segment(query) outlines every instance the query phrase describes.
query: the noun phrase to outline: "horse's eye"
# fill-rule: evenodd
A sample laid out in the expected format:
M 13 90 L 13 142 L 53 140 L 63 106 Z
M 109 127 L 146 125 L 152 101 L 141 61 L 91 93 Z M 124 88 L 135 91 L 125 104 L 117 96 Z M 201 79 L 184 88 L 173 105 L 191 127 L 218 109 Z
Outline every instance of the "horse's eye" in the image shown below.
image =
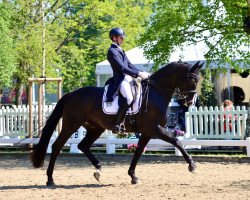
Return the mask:
M 193 83 L 197 84 L 198 82 L 194 77 L 192 80 Z

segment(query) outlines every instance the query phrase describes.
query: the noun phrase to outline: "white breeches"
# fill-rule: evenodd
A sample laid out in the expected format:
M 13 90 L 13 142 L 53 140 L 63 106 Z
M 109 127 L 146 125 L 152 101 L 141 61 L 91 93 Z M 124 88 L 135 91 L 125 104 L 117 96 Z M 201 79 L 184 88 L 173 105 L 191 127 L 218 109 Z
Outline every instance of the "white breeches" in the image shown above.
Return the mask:
M 133 100 L 133 96 L 131 90 L 130 83 L 128 82 L 132 81 L 132 77 L 127 75 L 126 75 L 124 79 L 121 84 L 120 89 L 120 91 L 124 98 L 125 97 L 127 100 L 128 105 L 130 105 L 131 104 Z

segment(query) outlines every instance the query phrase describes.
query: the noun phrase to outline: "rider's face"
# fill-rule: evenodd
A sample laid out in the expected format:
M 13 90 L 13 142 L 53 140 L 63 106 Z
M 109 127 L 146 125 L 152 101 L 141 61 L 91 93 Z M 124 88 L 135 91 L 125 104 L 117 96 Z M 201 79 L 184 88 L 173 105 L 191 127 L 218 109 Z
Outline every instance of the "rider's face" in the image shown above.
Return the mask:
M 119 36 L 117 37 L 116 38 L 116 42 L 119 46 L 122 45 L 123 41 L 124 41 L 124 37 L 123 36 Z

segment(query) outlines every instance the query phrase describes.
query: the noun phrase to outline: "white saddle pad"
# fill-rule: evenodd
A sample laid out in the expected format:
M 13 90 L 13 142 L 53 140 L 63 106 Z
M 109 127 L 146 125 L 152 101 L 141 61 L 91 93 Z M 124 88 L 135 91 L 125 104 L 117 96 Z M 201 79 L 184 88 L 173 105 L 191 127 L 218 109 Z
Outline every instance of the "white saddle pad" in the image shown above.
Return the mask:
M 117 114 L 119 106 L 118 103 L 118 99 L 119 95 L 116 96 L 113 101 L 111 106 L 107 106 L 107 103 L 104 102 L 106 98 L 106 96 L 108 85 L 106 85 L 104 89 L 104 93 L 102 101 L 102 108 L 104 113 L 109 114 Z M 137 95 L 135 100 L 132 106 L 132 110 L 131 108 L 128 109 L 127 114 L 128 115 L 136 114 L 139 110 L 141 106 L 141 99 L 142 91 L 141 86 L 140 88 Z

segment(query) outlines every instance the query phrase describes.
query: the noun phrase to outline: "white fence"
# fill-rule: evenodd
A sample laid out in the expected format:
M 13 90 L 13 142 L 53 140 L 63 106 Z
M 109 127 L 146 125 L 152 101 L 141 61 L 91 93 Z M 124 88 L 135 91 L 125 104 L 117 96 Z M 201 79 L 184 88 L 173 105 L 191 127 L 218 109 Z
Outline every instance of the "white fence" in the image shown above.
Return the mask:
M 248 116 L 248 112 L 244 106 L 242 107 L 237 106 L 236 109 L 234 108 L 231 110 L 226 110 L 222 107 L 218 108 L 218 107 L 212 108 L 214 107 L 199 107 L 199 110 L 195 107 L 190 107 L 188 112 L 185 113 L 186 125 L 186 138 L 207 139 L 244 139 L 245 135 L 246 125 L 246 121 Z
M 29 129 L 28 131 L 29 123 L 29 108 L 26 106 L 15 106 L 11 107 L 7 106 L 8 107 L 2 107 L 0 110 L 0 137 L 11 137 L 9 138 L 27 137 L 28 135 Z M 38 128 L 38 106 L 33 106 L 33 128 L 32 132 L 34 132 L 34 134 L 37 134 Z M 49 116 L 52 111 L 54 107 L 53 105 L 46 105 L 43 110 L 45 118 Z
M 186 114 L 186 123 L 187 133 L 184 138 L 180 138 L 184 146 L 243 146 L 247 147 L 247 156 L 250 156 L 250 138 L 244 139 L 246 127 L 246 122 L 248 113 L 244 106 L 242 109 L 237 106 L 236 110 L 229 111 L 225 111 L 216 107 L 214 109 L 210 107 L 209 109 L 205 107 L 206 108 L 191 108 Z M 37 143 L 39 139 L 37 138 L 33 139 L 31 138 L 21 139 L 28 136 L 28 126 L 29 122 L 28 113 L 28 108 L 23 106 L 21 107 L 8 108 L 10 107 L 0 109 L 0 144 L 22 144 Z M 109 154 L 114 154 L 115 152 L 116 145 L 123 144 L 136 144 L 138 140 L 130 139 L 120 139 L 114 138 L 114 135 L 110 134 L 110 131 L 105 131 L 100 139 L 99 139 L 94 143 L 106 145 L 106 152 Z M 157 139 L 151 139 L 147 147 L 153 147 L 157 148 L 164 147 L 170 147 L 170 144 Z M 76 153 L 76 144 L 81 141 L 82 137 L 78 137 L 74 136 L 67 141 L 67 145 L 71 145 L 71 149 L 74 148 Z M 34 113 L 33 117 L 34 121 L 34 131 L 38 129 L 38 118 L 37 116 L 38 112 L 37 107 L 34 107 Z M 46 117 L 48 117 L 53 109 L 53 106 L 46 106 L 45 110 Z M 49 148 L 55 139 L 55 138 L 52 137 Z M 176 155 L 181 155 L 179 151 L 176 148 Z M 230 122 L 230 115 L 233 116 Z M 230 123 L 232 124 L 230 129 Z

